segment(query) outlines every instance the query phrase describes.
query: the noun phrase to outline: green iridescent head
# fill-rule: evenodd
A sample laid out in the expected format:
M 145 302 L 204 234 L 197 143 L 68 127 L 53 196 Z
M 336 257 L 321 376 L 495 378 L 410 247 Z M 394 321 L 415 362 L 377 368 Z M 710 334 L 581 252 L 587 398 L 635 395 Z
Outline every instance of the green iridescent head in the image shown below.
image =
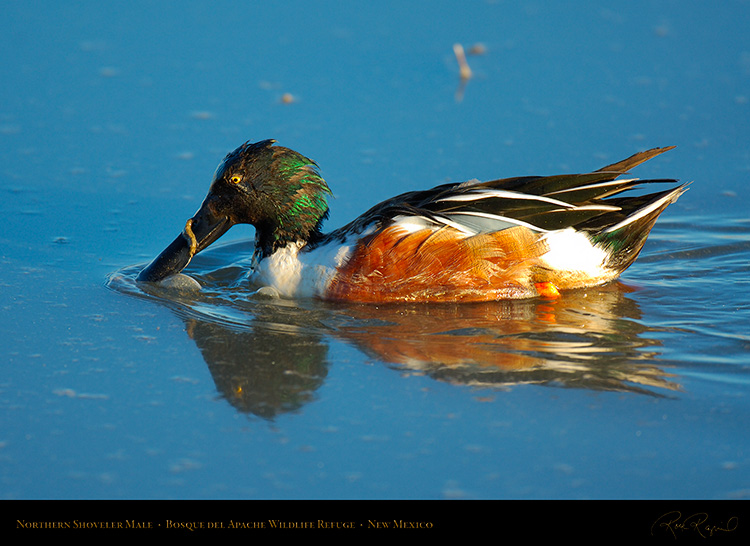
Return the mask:
M 321 237 L 320 225 L 327 216 L 330 190 L 313 161 L 290 149 L 274 145 L 274 139 L 254 143 L 246 143 L 227 155 L 217 169 L 207 195 L 197 213 L 189 220 L 182 234 L 140 274 L 139 281 L 157 281 L 182 270 L 196 254 L 214 242 L 234 224 L 246 223 L 256 227 L 256 253 L 263 257 L 290 243 L 298 242 L 313 243 Z
M 290 242 L 311 240 L 320 235 L 320 225 L 328 214 L 328 201 L 331 191 L 321 176 L 314 161 L 288 148 L 273 145 L 275 140 L 265 140 L 257 143 L 246 143 L 227 155 L 217 170 L 206 200 L 215 204 L 216 209 L 225 211 L 234 223 L 245 223 L 255 225 L 257 247 L 265 256 Z

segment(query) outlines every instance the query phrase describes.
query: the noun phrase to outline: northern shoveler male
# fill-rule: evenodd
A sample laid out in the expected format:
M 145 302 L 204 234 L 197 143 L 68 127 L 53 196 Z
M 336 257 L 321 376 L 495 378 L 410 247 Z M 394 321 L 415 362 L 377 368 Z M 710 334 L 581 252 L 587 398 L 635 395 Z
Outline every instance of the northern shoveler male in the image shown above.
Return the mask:
M 559 296 L 559 291 L 603 284 L 617 278 L 635 260 L 658 216 L 686 190 L 686 184 L 646 195 L 624 197 L 619 194 L 641 185 L 677 181 L 618 178 L 634 167 L 672 147 L 651 149 L 589 174 L 520 177 L 482 182 L 476 180 L 441 185 L 429 190 L 405 193 L 380 203 L 349 224 L 325 235 L 320 225 L 327 216 L 330 191 L 315 162 L 290 149 L 274 145 L 274 139 L 244 144 L 229 154 L 218 167 L 205 200 L 177 238 L 139 274 L 138 281 L 157 282 L 183 270 L 195 254 L 212 244 L 234 224 L 252 224 L 256 231 L 252 279 L 274 289 L 283 297 L 308 297 L 365 302 L 422 301 L 457 302 Z

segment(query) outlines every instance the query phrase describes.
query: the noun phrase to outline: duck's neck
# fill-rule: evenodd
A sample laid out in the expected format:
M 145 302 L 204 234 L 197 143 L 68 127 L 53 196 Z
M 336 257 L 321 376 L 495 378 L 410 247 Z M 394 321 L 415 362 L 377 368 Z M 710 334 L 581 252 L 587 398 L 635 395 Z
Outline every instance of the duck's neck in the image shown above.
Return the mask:
M 290 244 L 296 244 L 300 247 L 307 245 L 316 245 L 325 237 L 319 228 L 326 214 L 315 223 L 311 225 L 307 222 L 299 222 L 299 219 L 287 219 L 280 222 L 269 222 L 256 226 L 255 254 L 258 259 L 266 258 L 278 250 L 286 247 Z

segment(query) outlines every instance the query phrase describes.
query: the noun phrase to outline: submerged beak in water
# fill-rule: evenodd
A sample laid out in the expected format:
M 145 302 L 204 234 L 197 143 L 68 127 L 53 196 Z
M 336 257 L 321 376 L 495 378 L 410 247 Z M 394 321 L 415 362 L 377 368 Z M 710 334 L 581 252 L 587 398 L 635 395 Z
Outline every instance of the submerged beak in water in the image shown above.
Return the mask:
M 141 282 L 159 282 L 170 276 L 181 272 L 189 263 L 193 256 L 210 245 L 223 235 L 234 223 L 227 215 L 216 215 L 208 198 L 196 214 L 188 220 L 182 233 L 146 267 L 138 275 L 137 280 Z

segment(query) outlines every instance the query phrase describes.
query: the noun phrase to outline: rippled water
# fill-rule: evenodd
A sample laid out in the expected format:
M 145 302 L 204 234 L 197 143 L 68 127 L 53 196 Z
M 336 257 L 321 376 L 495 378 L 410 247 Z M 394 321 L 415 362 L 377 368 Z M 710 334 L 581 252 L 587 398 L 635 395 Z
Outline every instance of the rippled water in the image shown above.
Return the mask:
M 749 498 L 750 494 L 750 334 L 748 182 L 750 170 L 750 4 L 742 0 L 713 3 L 646 2 L 514 3 L 488 1 L 401 3 L 308 2 L 250 3 L 211 1 L 105 3 L 40 1 L 8 3 L 0 20 L 0 317 L 0 499 L 422 499 Z M 689 191 L 663 213 L 639 259 L 616 284 L 542 300 L 463 305 L 348 305 L 256 298 L 243 277 L 252 246 L 234 239 L 244 228 L 233 228 L 222 245 L 198 255 L 186 272 L 201 283 L 201 291 L 176 291 L 136 285 L 133 275 L 170 242 L 197 208 L 220 159 L 244 141 L 271 138 L 316 160 L 335 195 L 326 229 L 339 227 L 384 198 L 450 181 L 585 172 L 652 146 L 678 146 L 636 169 L 633 176 L 693 181 Z M 473 78 L 461 82 L 454 45 L 465 46 Z
M 324 382 L 328 366 L 328 345 L 332 339 L 348 342 L 375 360 L 404 371 L 460 386 L 496 389 L 525 384 L 637 393 L 652 396 L 680 397 L 685 377 L 699 373 L 700 365 L 711 365 L 710 376 L 747 386 L 750 333 L 746 320 L 750 314 L 750 221 L 727 222 L 698 217 L 662 223 L 648 250 L 622 281 L 595 288 L 568 292 L 555 300 L 502 301 L 478 304 L 348 304 L 272 299 L 259 294 L 247 278 L 252 243 L 233 243 L 199 254 L 186 272 L 200 283 L 200 288 L 168 288 L 134 282 L 142 265 L 125 269 L 111 276 L 108 286 L 127 294 L 148 299 L 172 309 L 185 323 L 188 335 L 200 350 L 223 397 L 241 411 L 268 417 L 305 405 Z

